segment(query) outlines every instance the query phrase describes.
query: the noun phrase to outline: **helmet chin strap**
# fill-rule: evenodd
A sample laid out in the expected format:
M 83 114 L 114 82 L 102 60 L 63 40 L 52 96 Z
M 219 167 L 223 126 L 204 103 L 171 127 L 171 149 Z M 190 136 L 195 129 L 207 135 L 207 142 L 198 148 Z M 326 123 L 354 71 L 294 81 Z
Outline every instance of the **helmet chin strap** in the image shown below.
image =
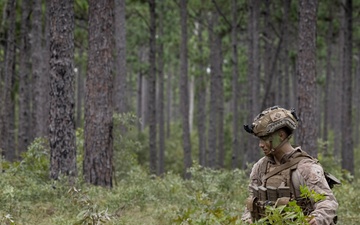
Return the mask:
M 274 137 L 273 137 L 272 138 L 271 143 L 271 147 L 272 147 L 270 151 L 272 153 L 273 153 L 279 149 L 281 147 L 288 141 L 289 141 L 292 136 L 292 134 L 289 135 L 281 142 L 275 147 L 273 147 L 273 141 Z M 277 136 L 274 138 L 280 138 L 281 137 Z

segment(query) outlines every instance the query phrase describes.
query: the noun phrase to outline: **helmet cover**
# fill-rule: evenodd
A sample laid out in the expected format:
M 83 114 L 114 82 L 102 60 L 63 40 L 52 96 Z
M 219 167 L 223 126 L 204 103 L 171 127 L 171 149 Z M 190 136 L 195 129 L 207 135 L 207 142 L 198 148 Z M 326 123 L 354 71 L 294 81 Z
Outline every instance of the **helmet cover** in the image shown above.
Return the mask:
M 251 126 L 245 124 L 244 128 L 247 132 L 252 133 L 257 137 L 261 137 L 266 136 L 282 128 L 287 127 L 292 131 L 296 129 L 298 125 L 298 119 L 295 113 L 295 109 L 287 110 L 278 106 L 272 106 L 274 107 L 267 108 L 254 118 L 254 120 Z

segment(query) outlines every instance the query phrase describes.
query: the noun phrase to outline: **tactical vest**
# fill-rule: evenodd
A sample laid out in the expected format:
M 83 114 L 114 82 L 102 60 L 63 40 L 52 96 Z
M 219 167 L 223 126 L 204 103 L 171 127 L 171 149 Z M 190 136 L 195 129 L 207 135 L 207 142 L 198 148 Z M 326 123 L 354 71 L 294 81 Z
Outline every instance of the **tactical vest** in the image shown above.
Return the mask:
M 298 204 L 302 209 L 305 215 L 308 215 L 313 209 L 313 202 L 305 199 L 301 199 L 296 192 L 294 186 L 299 186 L 300 182 L 293 178 L 292 174 L 296 169 L 299 162 L 304 159 L 310 159 L 317 162 L 318 161 L 298 148 L 289 157 L 286 163 L 279 165 L 274 164 L 268 159 L 262 163 L 259 169 L 261 174 L 262 174 L 261 186 L 249 186 L 252 189 L 253 197 L 247 201 L 247 207 L 251 214 L 253 219 L 257 220 L 265 216 L 265 206 L 275 206 L 286 205 L 291 200 L 297 200 Z

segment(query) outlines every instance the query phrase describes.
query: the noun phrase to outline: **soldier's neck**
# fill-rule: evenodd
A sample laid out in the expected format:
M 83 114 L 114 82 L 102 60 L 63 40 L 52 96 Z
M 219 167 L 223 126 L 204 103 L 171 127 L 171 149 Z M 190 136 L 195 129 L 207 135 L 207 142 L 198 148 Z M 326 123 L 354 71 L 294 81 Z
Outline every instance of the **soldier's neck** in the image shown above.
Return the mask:
M 272 152 L 275 161 L 277 165 L 278 164 L 281 164 L 281 161 L 284 156 L 289 154 L 294 151 L 294 149 L 289 142 L 286 142 L 285 144 L 278 149 L 273 153 Z

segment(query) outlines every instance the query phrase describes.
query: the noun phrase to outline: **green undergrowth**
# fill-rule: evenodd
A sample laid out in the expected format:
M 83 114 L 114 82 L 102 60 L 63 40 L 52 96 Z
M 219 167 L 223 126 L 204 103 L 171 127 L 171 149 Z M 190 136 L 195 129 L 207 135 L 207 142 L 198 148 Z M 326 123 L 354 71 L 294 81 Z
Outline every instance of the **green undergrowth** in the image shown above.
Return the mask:
M 166 143 L 168 149 L 173 149 L 165 153 L 167 173 L 160 177 L 148 174 L 146 160 L 148 162 L 146 137 L 136 132 L 134 127 L 138 121 L 132 114 L 115 117 L 114 154 L 114 166 L 115 170 L 114 185 L 111 189 L 93 186 L 85 183 L 82 178 L 83 142 L 83 133 L 81 129 L 77 130 L 77 157 L 78 177 L 73 185 L 69 186 L 67 177 L 61 177 L 55 181 L 49 179 L 49 145 L 45 139 L 36 139 L 29 147 L 27 152 L 23 155 L 21 161 L 10 163 L 3 160 L 0 165 L 3 172 L 0 175 L 0 224 L 33 225 L 80 225 L 84 224 L 131 225 L 226 225 L 242 224 L 241 218 L 247 196 L 248 172 L 241 170 L 213 170 L 201 167 L 194 162 L 193 166 L 190 170 L 192 177 L 188 181 L 182 178 L 180 138 L 174 132 L 172 139 Z M 334 187 L 333 191 L 339 203 L 338 218 L 338 224 L 350 225 L 358 224 L 360 207 L 360 181 L 341 170 L 330 157 L 322 157 L 320 161 L 326 170 L 341 179 L 343 185 Z M 285 216 L 289 216 L 288 209 L 282 208 L 270 210 L 274 218 L 286 211 Z M 127 136 L 123 137 L 119 128 L 127 130 Z M 358 148 L 354 153 L 359 154 Z
M 3 164 L 6 169 L 0 176 L 0 224 L 32 224 L 36 225 L 61 224 L 122 224 L 130 225 L 147 224 L 151 225 L 182 224 L 242 224 L 240 219 L 247 194 L 247 185 L 248 179 L 245 173 L 240 170 L 229 171 L 225 170 L 212 170 L 203 168 L 197 165 L 191 168 L 192 178 L 184 181 L 181 176 L 170 172 L 161 177 L 150 176 L 141 166 L 133 166 L 112 189 L 91 186 L 78 179 L 74 186 L 69 186 L 66 178 L 62 177 L 57 181 L 52 181 L 47 178 L 47 153 L 37 154 L 30 151 L 21 163 Z M 343 179 L 343 184 L 334 188 L 334 192 L 339 202 L 339 224 L 356 224 L 359 220 L 360 200 L 359 181 L 355 180 L 350 183 Z

